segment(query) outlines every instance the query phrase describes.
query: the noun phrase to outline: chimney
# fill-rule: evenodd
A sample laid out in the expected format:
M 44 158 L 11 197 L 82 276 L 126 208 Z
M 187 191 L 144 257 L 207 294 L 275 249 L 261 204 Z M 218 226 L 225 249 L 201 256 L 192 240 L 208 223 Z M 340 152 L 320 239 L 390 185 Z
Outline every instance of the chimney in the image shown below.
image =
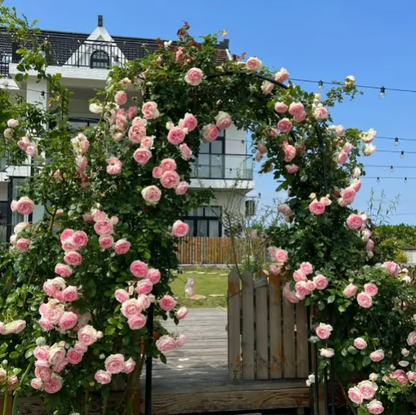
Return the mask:
M 102 15 L 98 15 L 98 27 L 103 27 L 103 17 Z

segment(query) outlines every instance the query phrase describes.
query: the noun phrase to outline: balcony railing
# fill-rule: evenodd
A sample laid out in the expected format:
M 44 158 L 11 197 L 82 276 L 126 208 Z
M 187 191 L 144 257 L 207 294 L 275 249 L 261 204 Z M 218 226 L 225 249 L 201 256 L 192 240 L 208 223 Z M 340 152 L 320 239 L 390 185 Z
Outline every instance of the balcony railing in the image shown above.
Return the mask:
M 229 154 L 199 154 L 195 161 L 194 166 L 193 164 L 192 178 L 204 179 L 215 179 L 234 180 L 238 179 L 243 180 L 253 180 L 253 155 Z

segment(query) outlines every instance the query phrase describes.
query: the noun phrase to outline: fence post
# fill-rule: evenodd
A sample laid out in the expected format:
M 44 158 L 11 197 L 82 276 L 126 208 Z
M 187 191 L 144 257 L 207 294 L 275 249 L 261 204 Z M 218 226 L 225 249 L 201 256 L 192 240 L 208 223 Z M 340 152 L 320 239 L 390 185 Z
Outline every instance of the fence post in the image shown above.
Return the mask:
M 247 380 L 253 380 L 255 376 L 255 367 L 254 344 L 254 294 L 253 277 L 251 272 L 246 271 L 241 276 L 243 285 L 242 294 L 242 316 L 243 320 L 242 329 L 242 344 L 243 366 L 243 378 Z
M 240 278 L 238 273 L 232 270 L 228 276 L 228 323 L 227 327 L 228 333 L 228 364 L 229 380 L 236 380 L 240 378 L 241 374 L 241 339 L 240 335 L 241 331 L 241 323 Z

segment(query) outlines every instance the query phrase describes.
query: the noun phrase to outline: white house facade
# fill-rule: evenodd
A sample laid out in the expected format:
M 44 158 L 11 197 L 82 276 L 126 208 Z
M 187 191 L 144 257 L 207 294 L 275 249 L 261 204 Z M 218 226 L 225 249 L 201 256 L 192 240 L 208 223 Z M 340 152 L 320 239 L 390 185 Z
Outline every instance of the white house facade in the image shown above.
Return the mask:
M 111 36 L 104 27 L 102 17 L 99 15 L 97 28 L 90 34 L 60 32 L 54 31 L 41 31 L 41 41 L 49 44 L 48 56 L 49 61 L 48 72 L 62 74 L 62 84 L 73 92 L 70 104 L 70 123 L 78 127 L 91 125 L 97 122 L 97 116 L 89 112 L 89 99 L 94 97 L 98 89 L 103 89 L 111 66 L 124 65 L 127 61 L 144 56 L 155 51 L 157 47 L 156 41 L 151 39 Z M 190 189 L 212 188 L 215 196 L 209 207 L 202 207 L 191 212 L 184 219 L 190 226 L 190 236 L 205 236 L 216 237 L 226 235 L 220 219 L 232 191 L 234 204 L 243 216 L 246 211 L 246 194 L 254 189 L 252 155 L 248 155 L 247 133 L 233 127 L 221 132 L 217 140 L 211 143 L 202 143 L 200 153 L 194 164 Z M 0 242 L 6 242 L 12 233 L 14 225 L 23 220 L 36 221 L 43 215 L 43 209 L 38 206 L 31 217 L 23 217 L 9 208 L 11 200 L 18 197 L 18 186 L 22 185 L 31 175 L 30 159 L 23 167 L 9 166 L 7 160 L 0 160 Z M 48 100 L 47 85 L 43 82 L 37 82 L 34 72 L 27 81 L 15 82 L 14 77 L 18 72 L 16 67 L 19 59 L 9 33 L 0 30 L 0 87 L 9 89 L 11 96 L 16 95 L 24 96 L 27 102 L 34 103 L 46 107 Z M 228 40 L 220 43 L 218 47 L 224 50 L 228 47 Z

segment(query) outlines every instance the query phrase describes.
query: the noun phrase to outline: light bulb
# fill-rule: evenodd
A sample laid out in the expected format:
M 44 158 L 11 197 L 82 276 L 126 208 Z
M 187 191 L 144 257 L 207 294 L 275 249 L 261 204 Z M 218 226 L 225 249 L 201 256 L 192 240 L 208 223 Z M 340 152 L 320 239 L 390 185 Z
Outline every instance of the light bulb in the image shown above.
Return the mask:
M 385 87 L 383 87 L 385 86 L 381 87 L 379 97 L 381 98 L 379 99 L 384 99 L 385 97 Z
M 322 80 L 321 79 L 318 83 L 318 89 L 319 91 L 323 91 L 324 89 L 324 84 Z
M 377 182 L 380 182 L 380 178 L 378 176 L 377 178 Z
M 398 146 L 399 144 L 399 139 L 397 136 L 395 139 L 395 146 Z
M 390 172 L 394 172 L 394 168 L 392 165 L 390 168 Z
M 401 153 L 400 157 L 403 158 L 405 157 L 405 155 L 404 151 L 401 151 Z
M 407 179 L 408 180 L 406 176 L 404 179 L 404 183 L 407 183 Z

